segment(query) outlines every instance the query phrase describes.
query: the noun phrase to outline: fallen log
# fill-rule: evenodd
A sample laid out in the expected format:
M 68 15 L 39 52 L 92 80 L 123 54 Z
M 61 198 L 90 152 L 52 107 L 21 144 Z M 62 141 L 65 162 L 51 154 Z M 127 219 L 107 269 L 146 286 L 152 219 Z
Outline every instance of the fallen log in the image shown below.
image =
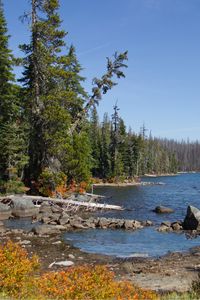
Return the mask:
M 123 210 L 123 208 L 121 206 L 105 204 L 94 203 L 92 202 L 87 202 L 77 201 L 69 199 L 58 199 L 49 197 L 35 196 L 22 195 L 21 197 L 25 199 L 29 199 L 33 201 L 42 201 L 40 202 L 46 201 L 50 201 L 54 203 L 70 205 L 87 207 L 90 208 L 104 209 L 117 210 Z M 16 197 L 12 195 L 7 197 L 9 199 L 13 199 Z

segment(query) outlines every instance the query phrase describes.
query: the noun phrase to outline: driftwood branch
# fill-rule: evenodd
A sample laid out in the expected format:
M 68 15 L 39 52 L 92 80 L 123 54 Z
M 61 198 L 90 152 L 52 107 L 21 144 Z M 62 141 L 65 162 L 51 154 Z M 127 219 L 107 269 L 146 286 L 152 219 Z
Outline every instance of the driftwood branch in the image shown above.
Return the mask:
M 90 202 L 78 201 L 67 199 L 58 199 L 49 197 L 33 196 L 23 195 L 25 196 L 21 196 L 22 200 L 23 198 L 28 200 L 29 199 L 33 201 L 39 201 L 41 202 L 46 201 L 54 203 L 61 204 L 72 205 L 80 207 L 86 207 L 91 208 L 102 209 L 119 210 L 123 210 L 123 208 L 121 206 L 105 204 L 102 204 Z M 10 196 L 9 196 L 3 198 L 11 199 L 11 200 L 15 198 L 14 194 Z

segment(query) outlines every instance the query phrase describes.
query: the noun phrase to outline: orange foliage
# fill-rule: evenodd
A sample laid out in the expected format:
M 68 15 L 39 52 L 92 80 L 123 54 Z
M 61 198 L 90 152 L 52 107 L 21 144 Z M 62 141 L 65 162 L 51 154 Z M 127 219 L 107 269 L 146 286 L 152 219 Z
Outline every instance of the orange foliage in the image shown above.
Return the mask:
M 89 266 L 81 266 L 79 267 L 73 267 L 65 271 L 47 273 L 43 275 L 38 281 L 38 286 L 40 294 L 49 299 L 73 299 L 79 300 L 86 299 L 88 300 L 97 299 L 101 300 L 106 299 L 115 299 L 119 300 L 125 299 L 129 300 L 138 299 L 144 300 L 147 299 L 152 300 L 157 298 L 156 294 L 151 291 L 145 291 L 139 288 L 134 286 L 129 282 L 118 282 L 114 280 L 114 274 L 108 270 L 105 266 L 97 266 L 93 267 Z
M 21 294 L 19 295 L 24 295 L 31 280 L 31 276 L 35 270 L 39 267 L 39 261 L 37 256 L 33 256 L 32 258 L 28 258 L 27 252 L 22 247 L 15 243 L 9 241 L 4 245 L 0 245 L 0 291 L 9 292 L 9 295 L 15 296 Z
M 103 266 L 87 266 L 87 265 L 69 268 L 65 270 L 57 272 L 49 272 L 37 277 L 34 273 L 35 270 L 38 266 L 38 258 L 35 256 L 29 259 L 27 252 L 17 244 L 9 241 L 6 245 L 0 247 L 0 292 L 2 292 L 6 295 L 20 299 L 32 299 L 42 300 L 47 299 L 80 300 L 84 299 L 91 300 L 103 300 L 107 299 L 118 300 L 151 300 L 158 299 L 157 295 L 151 291 L 146 291 L 136 286 L 132 285 L 132 283 L 123 281 L 116 281 L 113 273 L 109 271 L 107 267 Z

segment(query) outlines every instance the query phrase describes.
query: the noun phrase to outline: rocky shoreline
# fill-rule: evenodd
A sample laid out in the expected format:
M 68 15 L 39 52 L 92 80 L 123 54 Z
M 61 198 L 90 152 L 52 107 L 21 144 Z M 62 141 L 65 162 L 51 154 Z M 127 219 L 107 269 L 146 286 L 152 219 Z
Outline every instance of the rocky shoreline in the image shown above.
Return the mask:
M 41 235 L 36 235 L 32 232 L 26 232 L 20 229 L 6 229 L 3 233 L 0 229 L 0 244 L 4 243 L 10 239 L 15 242 L 19 243 L 22 247 L 26 249 L 30 255 L 37 254 L 40 258 L 41 268 L 41 272 L 53 270 L 60 270 L 69 266 L 74 265 L 76 266 L 86 264 L 93 266 L 97 264 L 107 265 L 108 268 L 116 274 L 116 278 L 125 280 L 129 280 L 144 288 L 149 288 L 161 292 L 175 291 L 182 292 L 189 290 L 191 286 L 192 281 L 196 279 L 200 268 L 199 260 L 200 254 L 200 247 L 196 247 L 187 252 L 179 253 L 171 253 L 165 256 L 157 258 L 136 258 L 119 258 L 112 256 L 101 255 L 82 252 L 81 250 L 70 245 L 63 241 L 61 233 Z
M 94 228 L 108 229 L 106 228 L 129 230 L 138 230 L 144 227 L 153 225 L 152 221 L 145 221 L 105 218 L 97 218 L 89 211 L 66 211 L 66 207 L 51 202 L 44 202 L 36 205 L 29 201 L 29 205 L 18 198 L 16 202 L 5 200 L 0 204 L 1 219 L 11 217 L 23 217 L 28 215 L 32 217 L 33 226 L 32 230 L 28 231 L 20 229 L 10 229 L 5 227 L 3 221 L 0 221 L 0 243 L 4 243 L 10 239 L 18 243 L 28 251 L 31 256 L 34 252 L 40 257 L 41 263 L 42 271 L 55 270 L 74 265 L 91 264 L 89 265 L 102 264 L 107 265 L 109 269 L 115 272 L 117 278 L 130 280 L 145 288 L 149 288 L 160 292 L 171 291 L 183 292 L 189 290 L 192 282 L 200 271 L 199 256 L 200 258 L 200 247 L 196 247 L 187 252 L 179 253 L 171 253 L 165 256 L 157 258 L 149 258 L 135 257 L 125 258 L 87 253 L 83 252 L 67 243 L 62 240 L 62 235 L 63 231 L 72 230 L 85 230 L 88 228 Z M 200 227 L 200 214 L 199 209 L 189 206 L 184 221 L 168 222 L 162 222 L 160 227 L 155 229 L 162 231 L 186 232 L 189 234 L 198 235 Z

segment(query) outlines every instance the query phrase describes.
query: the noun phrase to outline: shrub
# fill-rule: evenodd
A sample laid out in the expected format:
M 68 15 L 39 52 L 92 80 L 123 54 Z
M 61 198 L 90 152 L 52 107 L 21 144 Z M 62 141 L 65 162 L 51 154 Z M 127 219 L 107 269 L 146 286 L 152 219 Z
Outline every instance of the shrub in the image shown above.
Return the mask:
M 108 270 L 105 266 L 97 266 L 93 267 L 89 266 L 82 266 L 78 267 L 73 267 L 65 271 L 47 273 L 43 275 L 38 281 L 38 289 L 40 294 L 49 299 L 64 299 L 79 300 L 85 299 L 90 300 L 94 299 L 98 300 L 109 299 L 142 299 L 147 299 L 152 300 L 157 298 L 156 294 L 150 291 L 145 291 L 139 288 L 134 286 L 129 282 L 118 282 L 114 280 L 114 274 Z
M 17 178 L 15 179 L 14 179 L 6 181 L 0 181 L 0 193 L 5 194 L 12 194 L 10 193 L 18 194 L 25 193 L 30 188 L 25 187 L 24 183 L 19 179 Z
M 66 192 L 66 183 L 67 179 L 66 175 L 62 172 L 52 172 L 50 169 L 46 168 L 45 168 L 41 174 L 39 180 L 39 191 L 42 195 L 47 196 L 54 197 L 56 194 L 57 193 L 61 194 L 63 196 Z
M 31 279 L 34 272 L 39 266 L 39 262 L 37 256 L 33 256 L 32 258 L 28 258 L 27 252 L 22 247 L 15 243 L 9 241 L 4 245 L 0 245 L 0 292 L 4 292 L 11 296 L 17 296 L 21 295 L 21 297 L 25 296 L 28 292 L 29 287 L 33 284 L 32 279 Z
M 197 298 L 200 298 L 200 273 L 198 273 L 198 277 L 194 282 L 193 280 L 191 289 L 193 293 L 194 293 Z
M 158 299 L 156 294 L 151 291 L 146 291 L 128 282 L 123 281 L 119 282 L 115 280 L 113 273 L 109 271 L 107 267 L 103 266 L 80 266 L 57 272 L 49 272 L 37 277 L 35 271 L 39 265 L 37 257 L 28 258 L 27 252 L 17 244 L 10 241 L 3 246 L 0 246 L 0 297 L 11 297 L 15 299 L 32 299 L 42 300 L 46 299 L 63 300 L 80 300 L 84 299 L 91 300 L 115 300 L 132 300 L 136 299 L 141 300 L 149 300 Z

